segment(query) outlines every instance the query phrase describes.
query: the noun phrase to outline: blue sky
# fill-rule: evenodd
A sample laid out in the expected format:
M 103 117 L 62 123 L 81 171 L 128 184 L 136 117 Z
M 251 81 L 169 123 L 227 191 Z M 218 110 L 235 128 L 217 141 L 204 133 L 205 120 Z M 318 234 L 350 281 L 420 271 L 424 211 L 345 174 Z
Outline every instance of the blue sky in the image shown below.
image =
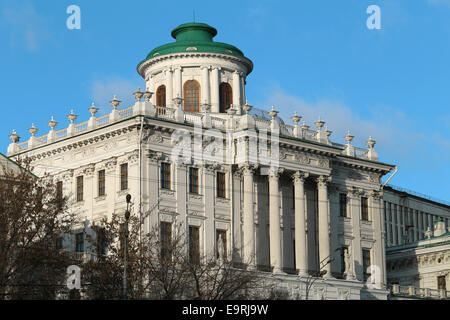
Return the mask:
M 179 24 L 192 21 L 194 9 L 197 22 L 206 22 L 219 30 L 215 40 L 236 45 L 254 62 L 255 68 L 247 79 L 246 95 L 251 105 L 267 109 L 273 104 L 287 121 L 295 110 L 310 124 L 320 116 L 333 132 L 331 140 L 342 143 L 348 128 L 355 135 L 354 144 L 363 147 L 370 134 L 376 141 L 381 161 L 398 165 L 400 172 L 390 181 L 396 185 L 445 200 L 450 202 L 450 0 L 349 0 L 267 1 L 261 0 L 239 1 L 143 1 L 32 0 L 2 0 L 0 4 L 0 39 L 2 46 L 0 53 L 0 96 L 3 115 L 0 119 L 0 152 L 6 153 L 11 131 L 15 129 L 24 141 L 30 136 L 26 130 L 34 122 L 41 136 L 49 131 L 47 123 L 52 115 L 59 121 L 58 129 L 68 125 L 66 116 L 72 108 L 79 115 L 78 122 L 88 120 L 88 107 L 94 100 L 103 114 L 111 110 L 108 102 L 114 93 L 124 102 L 123 107 L 132 103 L 132 93 L 138 86 L 145 87 L 143 79 L 136 73 L 136 66 L 154 47 L 172 41 L 170 31 Z M 81 8 L 81 30 L 68 30 L 66 8 L 73 3 Z M 381 9 L 381 30 L 369 30 L 366 26 L 368 5 L 378 5 Z

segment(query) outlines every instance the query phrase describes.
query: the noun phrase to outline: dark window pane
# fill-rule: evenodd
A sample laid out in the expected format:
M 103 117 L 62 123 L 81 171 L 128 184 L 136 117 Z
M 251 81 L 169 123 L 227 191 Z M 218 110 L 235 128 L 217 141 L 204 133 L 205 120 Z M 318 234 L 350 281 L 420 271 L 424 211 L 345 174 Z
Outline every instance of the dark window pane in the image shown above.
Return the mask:
M 83 201 L 83 176 L 79 176 L 78 178 L 77 176 L 77 200 L 78 202 Z
M 125 190 L 128 189 L 128 164 L 126 163 L 124 164 L 122 164 L 120 168 L 121 186 L 121 190 Z
M 225 198 L 226 197 L 225 190 L 225 173 L 219 172 L 217 172 L 217 197 Z

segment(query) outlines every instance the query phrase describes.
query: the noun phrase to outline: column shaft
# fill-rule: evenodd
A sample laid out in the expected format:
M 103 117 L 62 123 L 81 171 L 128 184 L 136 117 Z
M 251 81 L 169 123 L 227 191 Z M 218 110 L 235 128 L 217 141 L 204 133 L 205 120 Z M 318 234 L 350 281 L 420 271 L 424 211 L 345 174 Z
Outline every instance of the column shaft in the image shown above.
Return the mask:
M 204 103 L 210 104 L 210 90 L 209 71 L 209 67 L 205 66 L 201 66 L 202 74 L 201 103 L 201 104 Z
M 321 266 L 323 266 L 322 270 L 326 270 L 327 271 L 324 277 L 328 278 L 332 277 L 331 270 L 331 263 L 327 263 L 330 258 L 331 253 L 330 250 L 329 222 L 328 215 L 328 207 L 329 209 L 328 198 L 327 186 L 328 180 L 326 176 L 322 176 L 317 179 L 318 191 L 318 220 L 319 228 L 319 263 L 320 261 L 319 270 Z
M 247 264 L 252 267 L 256 266 L 255 247 L 255 232 L 254 217 L 253 176 L 253 168 L 248 166 L 243 167 L 244 187 L 244 197 L 243 220 L 243 246 L 244 256 L 243 263 Z
M 281 234 L 280 215 L 279 182 L 279 176 L 278 172 L 274 173 L 273 172 L 269 174 L 269 223 L 270 255 L 270 261 L 273 268 L 273 273 L 278 273 L 282 272 L 281 261 Z
M 182 89 L 182 80 L 181 67 L 176 67 L 174 73 L 175 81 L 174 79 L 175 85 L 175 97 L 179 97 L 183 98 Z
M 166 95 L 166 106 L 171 107 L 173 103 L 172 99 L 174 98 L 173 95 L 173 73 L 172 69 L 168 69 L 167 71 L 166 69 L 166 84 L 167 88 Z
M 293 175 L 294 181 L 295 211 L 295 239 L 296 267 L 299 271 L 299 276 L 306 276 L 308 273 L 307 248 L 306 235 L 305 202 L 304 181 L 308 174 L 298 172 Z
M 399 205 L 397 205 L 397 239 L 398 239 L 397 241 L 398 245 L 401 245 L 402 243 L 402 234 L 401 217 L 401 213 L 402 207 Z
M 236 70 L 233 74 L 233 80 L 232 85 L 233 85 L 232 89 L 233 101 L 233 105 L 236 106 L 240 106 L 241 93 L 240 76 L 239 72 L 237 71 Z
M 211 112 L 215 113 L 219 113 L 220 98 L 219 93 L 219 69 L 221 69 L 217 67 L 213 67 L 211 73 Z

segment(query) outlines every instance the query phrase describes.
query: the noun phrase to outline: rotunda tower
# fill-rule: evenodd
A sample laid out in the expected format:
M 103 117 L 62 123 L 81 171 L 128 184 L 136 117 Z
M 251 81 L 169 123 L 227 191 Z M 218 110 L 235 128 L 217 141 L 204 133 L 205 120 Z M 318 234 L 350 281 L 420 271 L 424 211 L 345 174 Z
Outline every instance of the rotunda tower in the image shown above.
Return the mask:
M 242 106 L 246 103 L 245 90 L 246 78 L 253 68 L 253 63 L 236 47 L 228 44 L 212 41 L 217 34 L 217 29 L 203 23 L 185 23 L 174 29 L 171 34 L 177 41 L 154 48 L 137 67 L 139 74 L 145 79 L 147 90 L 154 93 L 151 101 L 155 106 L 173 107 L 173 98 L 181 98 L 184 111 L 193 112 L 200 112 L 207 108 L 213 113 L 226 113 L 229 107 L 235 108 L 237 115 L 242 113 Z

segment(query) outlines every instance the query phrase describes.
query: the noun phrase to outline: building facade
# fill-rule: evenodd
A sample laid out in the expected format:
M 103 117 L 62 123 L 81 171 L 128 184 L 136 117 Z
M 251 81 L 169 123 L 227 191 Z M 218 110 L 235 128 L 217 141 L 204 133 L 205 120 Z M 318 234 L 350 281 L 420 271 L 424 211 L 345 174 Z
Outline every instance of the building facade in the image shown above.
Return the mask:
M 450 291 L 447 284 L 450 280 L 450 237 L 448 221 L 450 217 L 450 205 L 433 199 L 394 187 L 384 187 L 384 201 L 385 217 L 387 234 L 386 235 L 387 242 L 386 257 L 388 284 L 394 297 L 423 298 L 450 298 Z
M 353 146 L 350 132 L 344 137 L 346 144 L 331 142 L 332 133 L 320 118 L 311 129 L 296 112 L 292 117 L 292 125 L 285 124 L 274 107 L 268 111 L 257 110 L 246 102 L 245 87 L 247 79 L 254 65 L 237 47 L 213 41 L 217 29 L 201 23 L 182 24 L 171 32 L 176 41 L 156 48 L 138 66 L 138 72 L 144 78 L 146 91 L 134 91 L 135 105 L 119 109 L 120 101 L 115 97 L 111 100 L 112 112 L 96 118 L 98 109 L 94 104 L 88 109 L 91 116 L 88 121 L 76 124 L 77 115 L 71 111 L 67 128 L 56 130 L 57 123 L 52 117 L 47 134 L 37 137 L 34 125 L 29 129 L 31 135 L 27 141 L 19 142 L 18 134 L 12 133 L 7 155 L 13 159 L 30 157 L 37 176 L 49 173 L 62 183 L 63 192 L 71 198 L 71 207 L 86 221 L 93 224 L 115 213 L 122 214 L 126 207 L 125 195 L 132 194 L 132 214 L 150 214 L 144 232 L 162 224 L 169 229 L 182 222 L 186 233 L 196 237 L 199 245 L 198 251 L 206 254 L 216 252 L 218 246 L 217 239 L 223 239 L 227 257 L 272 276 L 293 297 L 303 299 L 308 276 L 322 277 L 313 286 L 314 299 L 386 299 L 388 293 L 385 265 L 385 228 L 384 205 L 381 178 L 393 170 L 394 166 L 380 162 L 371 136 L 367 142 L 367 150 Z M 74 250 L 80 249 L 76 240 L 71 242 Z

